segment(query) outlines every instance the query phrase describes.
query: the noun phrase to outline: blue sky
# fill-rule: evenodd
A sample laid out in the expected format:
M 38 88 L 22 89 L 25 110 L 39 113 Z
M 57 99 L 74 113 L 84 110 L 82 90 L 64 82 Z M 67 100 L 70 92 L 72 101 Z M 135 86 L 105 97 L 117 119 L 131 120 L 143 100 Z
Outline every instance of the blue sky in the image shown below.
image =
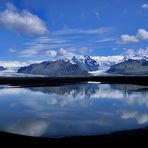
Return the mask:
M 0 60 L 17 60 L 21 61 L 34 60 L 42 60 L 54 58 L 67 57 L 75 55 L 105 56 L 112 55 L 119 55 L 125 53 L 138 52 L 141 54 L 147 53 L 148 49 L 148 1 L 146 0 L 72 0 L 8 0 L 0 0 Z

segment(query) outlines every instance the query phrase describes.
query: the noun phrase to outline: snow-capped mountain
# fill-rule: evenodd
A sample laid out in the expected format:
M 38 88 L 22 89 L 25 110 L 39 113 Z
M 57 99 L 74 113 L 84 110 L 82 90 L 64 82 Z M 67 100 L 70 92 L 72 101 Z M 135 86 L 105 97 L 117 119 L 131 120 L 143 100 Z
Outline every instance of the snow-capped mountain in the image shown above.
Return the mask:
M 82 68 L 83 67 L 77 64 L 72 64 L 69 59 L 59 59 L 61 60 L 51 61 L 45 61 L 41 63 L 32 64 L 28 66 L 22 67 L 19 69 L 18 68 L 18 73 L 30 74 L 39 75 L 50 76 L 54 77 L 69 76 L 90 76 L 90 75 L 86 69 Z
M 95 71 L 99 69 L 99 65 L 96 61 L 96 60 L 93 59 L 89 56 L 83 56 L 85 57 L 78 58 L 74 56 L 75 57 L 73 57 L 70 59 L 69 60 L 72 64 L 76 64 L 83 68 L 84 69 L 88 71 Z
M 143 59 L 139 60 L 131 59 L 127 59 L 129 60 L 124 61 L 112 66 L 109 70 L 107 70 L 108 73 L 115 74 L 131 75 L 148 75 L 148 60 Z
M 87 67 L 85 68 L 89 71 L 105 70 L 106 70 L 112 66 L 121 62 L 124 60 L 124 56 L 120 55 L 115 55 L 117 56 L 87 56 L 75 57 L 75 56 L 69 59 L 68 58 L 64 60 L 66 61 L 70 61 L 73 64 L 78 64 L 82 66 L 82 65 Z

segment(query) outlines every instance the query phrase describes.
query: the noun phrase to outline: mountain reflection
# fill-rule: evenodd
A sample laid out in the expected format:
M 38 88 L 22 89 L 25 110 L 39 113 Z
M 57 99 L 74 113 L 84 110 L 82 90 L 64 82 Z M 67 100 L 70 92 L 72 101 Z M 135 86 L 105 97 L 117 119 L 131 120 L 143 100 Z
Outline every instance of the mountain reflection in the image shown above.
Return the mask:
M 58 87 L 36 87 L 28 88 L 32 91 L 38 91 L 46 94 L 50 94 L 53 93 L 59 95 L 67 96 L 71 96 L 73 98 L 77 98 L 79 96 L 83 96 L 85 100 L 86 99 L 92 98 L 90 97 L 95 94 L 99 91 L 99 83 L 82 83 L 78 84 L 70 85 L 65 85 Z
M 89 99 L 93 97 L 104 98 L 122 98 L 127 99 L 131 97 L 138 97 L 145 98 L 145 100 L 148 96 L 148 86 L 144 86 L 127 84 L 109 84 L 91 83 L 82 83 L 80 84 L 66 85 L 54 87 L 33 87 L 29 88 L 31 91 L 36 92 L 41 92 L 45 94 L 54 94 L 63 96 L 67 96 L 73 98 Z

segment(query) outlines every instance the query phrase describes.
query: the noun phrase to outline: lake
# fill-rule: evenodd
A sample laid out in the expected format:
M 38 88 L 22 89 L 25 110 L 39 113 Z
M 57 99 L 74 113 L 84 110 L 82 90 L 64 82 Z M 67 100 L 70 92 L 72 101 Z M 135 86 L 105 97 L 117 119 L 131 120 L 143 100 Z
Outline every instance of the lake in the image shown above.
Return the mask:
M 15 133 L 22 135 L 25 135 L 39 137 L 54 137 L 77 136 L 100 135 L 104 134 L 108 134 L 112 132 L 133 129 L 144 127 L 148 126 L 148 87 L 144 86 L 133 85 L 117 84 L 104 84 L 88 82 L 89 83 L 84 83 L 58 86 L 54 87 L 25 87 L 27 88 L 0 85 L 0 131 Z

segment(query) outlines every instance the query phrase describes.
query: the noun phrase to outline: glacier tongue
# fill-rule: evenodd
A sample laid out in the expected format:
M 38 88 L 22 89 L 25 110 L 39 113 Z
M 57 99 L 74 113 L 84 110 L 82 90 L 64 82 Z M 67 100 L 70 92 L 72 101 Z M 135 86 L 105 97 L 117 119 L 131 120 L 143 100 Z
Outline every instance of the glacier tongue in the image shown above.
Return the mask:
M 112 66 L 123 61 L 124 56 L 120 55 L 115 55 L 117 56 L 92 56 L 91 58 L 95 60 L 96 60 L 96 62 L 100 65 L 99 70 L 106 70 Z

